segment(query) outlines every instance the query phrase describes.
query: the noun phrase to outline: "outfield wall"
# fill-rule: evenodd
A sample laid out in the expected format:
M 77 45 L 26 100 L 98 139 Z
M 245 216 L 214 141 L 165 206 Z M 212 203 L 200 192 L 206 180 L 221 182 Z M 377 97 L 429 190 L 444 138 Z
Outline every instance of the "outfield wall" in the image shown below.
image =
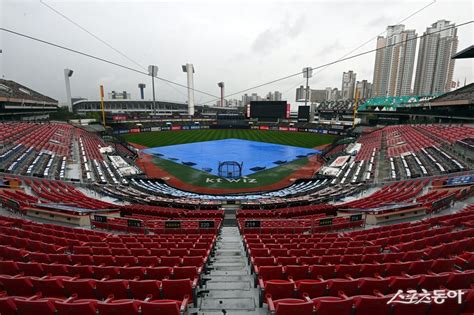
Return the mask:
M 138 133 L 148 132 L 167 131 L 173 131 L 196 130 L 201 130 L 214 129 L 209 126 L 201 126 L 197 125 L 193 126 L 174 126 L 170 126 L 156 127 L 149 127 L 113 130 L 113 135 L 120 135 Z M 319 128 L 307 128 L 285 127 L 272 126 L 262 125 L 257 126 L 253 126 L 249 129 L 256 130 L 263 130 L 290 132 L 303 132 L 323 134 L 334 135 L 347 135 L 347 131 L 343 130 L 339 130 Z

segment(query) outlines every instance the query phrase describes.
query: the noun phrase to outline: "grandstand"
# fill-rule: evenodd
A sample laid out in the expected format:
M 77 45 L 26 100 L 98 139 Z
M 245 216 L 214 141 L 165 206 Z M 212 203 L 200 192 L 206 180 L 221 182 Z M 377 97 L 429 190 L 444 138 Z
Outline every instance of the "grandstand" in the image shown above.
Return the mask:
M 0 79 L 0 120 L 44 120 L 49 118 L 49 113 L 57 111 L 59 102 L 53 99 L 16 82 L 10 80 Z
M 66 123 L 4 122 L 0 127 L 1 152 L 0 219 L 0 258 L 1 314 L 65 314 L 77 313 L 94 314 L 181 314 L 185 313 L 214 314 L 225 312 L 240 314 L 369 314 L 453 314 L 473 312 L 473 301 L 474 201 L 473 145 L 474 127 L 459 125 L 397 125 L 373 128 L 360 128 L 360 135 L 338 138 L 322 152 L 323 168 L 282 188 L 217 194 L 172 185 L 166 178 L 150 178 L 136 164 L 143 153 L 122 140 L 115 141 Z M 386 303 L 400 290 L 425 290 L 431 294 L 444 288 L 462 294 L 462 300 L 448 299 L 442 304 L 419 304 Z
M 430 123 L 435 122 L 458 123 L 471 123 L 474 119 L 473 111 L 474 101 L 473 96 L 474 84 L 472 83 L 455 90 L 441 95 L 408 96 L 394 97 L 380 97 L 369 99 L 359 107 L 357 115 L 361 118 L 364 123 L 378 124 L 392 124 L 407 123 L 411 122 L 416 123 Z

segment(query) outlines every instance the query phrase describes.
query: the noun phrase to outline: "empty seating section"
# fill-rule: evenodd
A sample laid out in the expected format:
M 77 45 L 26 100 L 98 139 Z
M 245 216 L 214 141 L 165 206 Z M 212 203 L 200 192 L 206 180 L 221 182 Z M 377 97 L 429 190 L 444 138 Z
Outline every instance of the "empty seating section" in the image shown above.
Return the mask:
M 115 184 L 126 182 L 109 161 L 104 158 L 101 148 L 109 147 L 101 138 L 94 134 L 68 124 L 56 123 L 30 123 L 17 122 L 0 124 L 0 141 L 3 145 L 0 151 L 0 171 L 17 174 L 49 178 L 63 179 L 67 178 L 67 164 L 70 158 L 79 159 L 82 167 L 83 180 L 97 182 L 104 184 L 111 182 Z M 134 155 L 124 145 L 118 145 L 108 153 L 116 151 L 127 157 Z M 72 155 L 72 149 L 76 143 L 80 152 L 78 157 Z
M 472 138 L 474 133 L 474 128 L 469 127 L 449 126 L 438 125 L 416 126 L 401 125 L 399 126 L 391 126 L 383 128 L 386 140 L 387 155 L 390 159 L 392 179 L 409 178 L 460 171 L 466 170 L 466 166 L 463 161 L 449 153 L 445 152 L 442 146 L 447 146 L 451 148 L 453 143 L 467 139 Z
M 356 161 L 362 161 L 362 160 L 366 161 L 370 159 L 374 148 L 377 152 L 381 148 L 382 134 L 383 130 L 376 130 L 369 133 L 363 135 L 358 139 L 358 143 L 362 145 L 360 150 L 357 153 L 356 157 Z
M 399 182 L 381 187 L 381 189 L 370 195 L 350 202 L 343 203 L 340 207 L 349 208 L 362 208 L 366 209 L 381 206 L 386 204 L 390 204 L 404 202 L 409 202 L 411 201 L 422 192 L 423 188 L 429 183 L 429 180 L 417 180 L 413 181 L 409 181 Z
M 0 151 L 0 170 L 5 172 L 33 176 L 56 178 L 65 178 L 66 161 L 71 155 L 71 149 L 74 129 L 71 125 L 51 123 L 47 124 L 23 123 L 4 123 L 0 125 L 0 141 L 3 145 Z
M 160 196 L 170 196 L 178 198 L 200 199 L 211 200 L 238 200 L 243 198 L 239 195 L 208 195 L 186 191 L 173 187 L 162 181 L 146 179 L 133 179 L 129 182 L 138 190 Z M 316 179 L 312 180 L 306 180 L 295 183 L 285 188 L 263 193 L 246 194 L 245 199 L 250 200 L 267 199 L 284 198 L 298 196 L 313 193 L 325 187 L 329 184 L 329 180 L 325 179 Z
M 188 303 L 196 303 L 196 288 L 202 284 L 202 276 L 214 247 L 217 234 L 128 235 L 122 235 L 36 223 L 16 218 L 0 217 L 0 287 L 3 291 L 0 300 L 0 312 L 4 315 L 6 303 L 21 314 L 22 300 L 49 304 L 53 311 L 73 310 L 76 304 L 90 303 L 102 313 L 101 307 L 114 307 L 114 314 L 120 312 L 120 308 L 115 309 L 115 302 L 133 301 L 139 310 L 142 302 L 147 304 L 140 312 L 157 312 L 161 314 L 160 310 L 172 309 L 174 315 L 186 309 Z
M 466 126 L 454 126 L 434 125 L 422 126 L 424 125 L 417 127 L 420 130 L 422 130 L 429 134 L 435 135 L 436 137 L 444 140 L 449 143 L 453 143 L 461 140 L 470 139 L 474 138 L 474 128 Z
M 344 315 L 357 314 L 390 314 L 398 311 L 399 303 L 386 303 L 399 290 L 425 290 L 432 292 L 445 288 L 453 290 L 463 290 L 466 295 L 471 294 L 471 286 L 474 282 L 474 206 L 472 205 L 455 214 L 443 215 L 411 223 L 403 223 L 363 230 L 341 233 L 243 233 L 243 241 L 251 267 L 251 271 L 255 276 L 255 286 L 259 287 L 260 305 L 266 304 L 270 311 L 276 311 L 276 314 L 296 314 L 301 310 L 302 314 L 324 313 Z M 464 299 L 462 304 L 450 303 L 443 309 L 448 312 L 438 314 L 458 314 L 453 309 L 459 310 L 467 306 Z M 432 304 L 429 308 L 434 315 L 439 306 Z M 408 313 L 415 309 L 407 308 Z
M 43 123 L 0 123 L 0 172 L 5 173 L 3 181 L 13 181 L 12 187 L 0 188 L 0 204 L 13 213 L 0 217 L 0 314 L 24 315 L 28 314 L 184 314 L 190 304 L 198 307 L 198 288 L 205 286 L 215 257 L 221 258 L 216 251 L 227 237 L 239 246 L 238 257 L 248 264 L 251 283 L 258 291 L 258 304 L 276 315 L 293 314 L 305 315 L 416 314 L 461 314 L 474 312 L 474 207 L 470 198 L 474 192 L 471 158 L 466 155 L 474 146 L 474 128 L 467 126 L 425 125 L 397 125 L 365 130 L 353 143 L 334 145 L 324 154 L 331 169 L 327 173 L 293 182 L 287 188 L 244 194 L 213 195 L 187 191 L 170 186 L 164 180 L 146 178 L 137 171 L 132 178 L 119 172 L 117 161 L 133 161 L 137 154 L 121 142 L 110 146 L 97 135 L 67 124 Z M 400 303 L 387 303 L 397 292 L 410 290 L 436 292 L 441 289 L 461 290 L 465 295 L 462 303 L 407 305 Z M 60 212 L 60 208 L 90 214 L 90 230 L 24 220 L 21 215 L 33 215 L 28 211 Z M 365 227 L 383 217 L 389 222 L 392 211 L 404 219 L 427 214 L 422 220 L 381 226 Z M 222 226 L 234 221 L 233 212 L 225 213 L 225 208 L 236 209 L 235 221 L 242 237 L 243 251 L 233 235 L 220 234 Z M 318 110 L 320 116 L 333 109 L 351 110 L 353 101 L 321 103 Z M 467 200 L 464 208 L 448 215 L 439 212 L 460 200 Z M 82 171 L 82 187 L 65 182 L 72 173 Z M 372 186 L 370 192 L 362 193 L 374 179 L 390 181 Z M 92 189 L 107 198 L 91 197 Z M 115 151 L 124 159 L 116 159 L 109 154 Z M 80 164 L 74 172 L 68 163 Z M 369 221 L 368 215 L 374 215 L 377 220 Z M 463 175 L 444 175 L 456 172 Z
M 34 206 L 34 203 L 40 202 L 43 203 L 58 203 L 70 205 L 77 207 L 89 209 L 110 209 L 117 208 L 117 205 L 109 203 L 89 197 L 70 184 L 67 184 L 61 181 L 56 181 L 32 179 L 25 178 L 24 183 L 29 186 L 36 196 L 31 196 L 27 197 L 32 201 L 30 206 Z M 22 202 L 19 198 L 17 201 Z

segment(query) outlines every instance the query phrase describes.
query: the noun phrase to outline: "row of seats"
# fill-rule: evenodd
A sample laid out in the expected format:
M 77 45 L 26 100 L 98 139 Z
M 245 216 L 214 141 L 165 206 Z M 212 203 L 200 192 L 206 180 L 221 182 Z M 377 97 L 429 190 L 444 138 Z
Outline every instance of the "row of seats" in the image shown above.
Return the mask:
M 269 309 L 272 314 L 279 315 L 290 315 L 294 314 L 305 315 L 313 315 L 314 313 L 318 315 L 370 315 L 374 314 L 385 315 L 404 315 L 409 314 L 432 315 L 463 314 L 470 314 L 474 312 L 474 290 L 462 290 L 462 296 L 466 299 L 460 304 L 457 298 L 446 299 L 444 303 L 437 304 L 432 302 L 428 304 L 424 302 L 420 303 L 400 303 L 400 300 L 395 297 L 395 301 L 390 303 L 394 295 L 383 295 L 379 293 L 372 295 L 361 295 L 348 297 L 342 293 L 338 296 L 310 298 L 309 297 L 299 298 L 292 298 L 274 299 L 270 294 L 266 298 Z M 429 296 L 434 295 L 434 292 L 426 292 Z
M 455 258 L 441 258 L 433 260 L 418 260 L 399 262 L 399 261 L 383 263 L 363 263 L 341 264 L 310 264 L 298 265 L 296 257 L 287 260 L 281 259 L 277 259 L 273 262 L 271 257 L 258 257 L 252 260 L 252 270 L 258 278 L 260 276 L 270 279 L 284 279 L 291 276 L 294 280 L 307 279 L 315 279 L 319 277 L 326 279 L 345 277 L 347 275 L 357 278 L 358 277 L 374 276 L 376 274 L 382 276 L 395 276 L 405 273 L 413 275 L 416 274 L 423 274 L 428 271 L 439 272 L 447 272 L 455 269 Z M 463 268 L 469 267 L 469 264 L 464 264 Z
M 142 299 L 121 299 L 111 295 L 104 300 L 98 300 L 94 298 L 81 299 L 74 295 L 68 298 L 45 298 L 38 294 L 28 297 L 10 296 L 0 295 L 0 314 L 5 315 L 30 315 L 34 314 L 51 315 L 113 315 L 117 314 L 138 315 L 150 315 L 154 314 L 169 315 L 180 315 L 187 311 L 187 305 L 190 297 L 185 296 L 181 299 L 158 299 L 154 298 L 150 295 Z M 151 283 L 150 288 L 146 288 L 145 293 L 150 290 L 156 289 L 156 285 Z
M 467 273 L 456 272 L 436 273 L 432 273 L 424 275 L 380 277 L 367 277 L 355 279 L 350 277 L 330 279 L 328 280 L 321 279 L 283 280 L 270 280 L 266 281 L 259 279 L 260 291 L 260 307 L 264 301 L 264 297 L 269 294 L 276 299 L 308 296 L 312 298 L 324 296 L 338 296 L 341 291 L 347 296 L 366 295 L 371 295 L 377 292 L 384 294 L 395 293 L 400 290 L 404 291 L 412 289 L 417 291 L 428 290 L 439 290 L 445 288 L 454 290 L 471 288 L 471 284 L 474 279 L 474 270 Z
M 165 279 L 161 280 L 151 279 L 102 279 L 98 280 L 90 278 L 82 278 L 65 276 L 55 276 L 51 275 L 42 277 L 24 276 L 20 275 L 14 276 L 0 275 L 0 285 L 7 294 L 11 296 L 28 296 L 41 293 L 42 296 L 62 298 L 66 298 L 75 295 L 81 298 L 94 299 L 106 299 L 109 295 L 113 295 L 117 298 L 124 299 L 130 298 L 139 299 L 143 299 L 150 295 L 156 299 L 162 298 L 171 299 L 181 299 L 186 295 L 190 296 L 189 302 L 193 302 L 193 299 L 196 289 L 198 283 L 197 279 Z

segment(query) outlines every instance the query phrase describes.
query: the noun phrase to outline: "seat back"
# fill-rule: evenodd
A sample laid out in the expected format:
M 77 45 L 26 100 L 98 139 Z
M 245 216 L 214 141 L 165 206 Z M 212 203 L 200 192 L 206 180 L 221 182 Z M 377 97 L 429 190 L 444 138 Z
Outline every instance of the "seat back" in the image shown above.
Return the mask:
M 361 315 L 384 314 L 390 314 L 391 305 L 386 303 L 391 299 L 387 296 L 381 297 L 366 295 L 360 295 L 355 298 L 355 315 Z
M 46 299 L 39 299 L 35 300 L 21 299 L 16 298 L 14 301 L 17 308 L 19 314 L 34 314 L 51 315 L 55 315 L 56 310 L 53 304 L 50 300 Z
M 263 281 L 274 280 L 282 280 L 283 278 L 283 271 L 282 266 L 263 266 L 259 268 L 259 272 L 258 276 L 262 278 Z
M 92 279 L 72 279 L 68 280 L 63 280 L 62 282 L 65 289 L 68 295 L 76 294 L 80 299 L 93 299 L 97 298 L 96 291 L 96 281 Z
M 148 295 L 152 295 L 152 299 L 159 299 L 161 295 L 160 291 L 161 281 L 153 280 L 130 280 L 129 285 L 132 297 L 136 299 L 144 300 Z
M 303 281 L 298 281 L 296 282 L 297 292 L 297 296 L 298 298 L 302 298 L 304 294 L 306 294 L 311 298 L 313 298 L 321 296 L 325 296 L 327 291 L 327 282 L 325 281 L 313 280 L 301 280 Z
M 352 299 L 344 299 L 336 297 L 322 297 L 313 299 L 314 306 L 317 314 L 320 315 L 349 314 L 351 315 L 353 302 Z
M 172 280 L 166 279 L 162 281 L 162 293 L 164 299 L 169 299 L 181 301 L 187 294 L 192 300 L 193 294 L 192 281 L 185 279 L 180 279 Z
M 113 295 L 117 299 L 128 299 L 128 281 L 121 279 L 114 279 L 112 280 L 105 280 L 97 281 L 96 284 L 97 294 L 100 299 L 106 299 L 109 295 Z
M 276 300 L 286 298 L 293 298 L 295 293 L 295 286 L 292 282 L 284 280 L 270 280 L 265 283 L 265 295 L 271 295 L 272 300 Z
M 141 307 L 141 315 L 153 315 L 157 314 L 164 315 L 180 315 L 180 307 L 179 302 L 172 300 L 153 300 L 148 302 L 142 302 Z
M 278 301 L 274 301 L 276 313 L 276 315 L 291 315 L 295 314 L 302 315 L 312 315 L 313 311 L 313 304 L 311 301 L 307 301 L 296 299 L 283 299 Z
M 85 301 L 78 300 L 71 302 L 64 302 L 56 301 L 54 304 L 57 311 L 57 315 L 96 315 L 97 309 L 97 301 L 93 302 L 94 301 Z
M 97 305 L 100 315 L 120 315 L 124 314 L 131 315 L 138 315 L 138 311 L 140 302 L 133 300 L 126 301 L 101 302 L 100 301 Z

